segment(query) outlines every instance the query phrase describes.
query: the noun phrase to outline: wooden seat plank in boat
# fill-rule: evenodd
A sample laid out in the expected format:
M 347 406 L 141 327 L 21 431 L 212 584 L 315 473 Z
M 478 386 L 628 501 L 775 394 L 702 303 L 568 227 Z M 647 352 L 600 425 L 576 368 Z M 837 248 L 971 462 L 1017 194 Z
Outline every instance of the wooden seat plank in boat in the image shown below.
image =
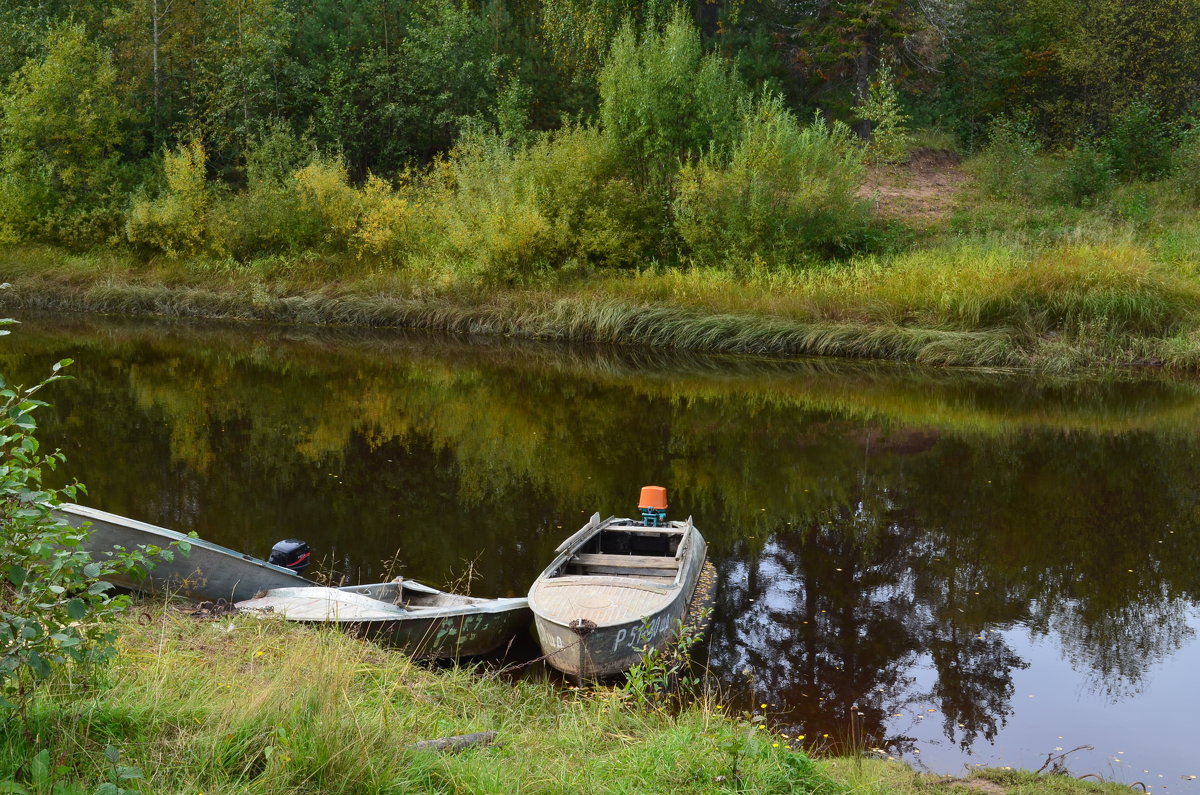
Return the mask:
M 673 557 L 591 553 L 577 553 L 572 558 L 573 563 L 589 567 L 614 567 L 634 569 L 651 569 L 674 570 L 679 568 L 679 561 Z

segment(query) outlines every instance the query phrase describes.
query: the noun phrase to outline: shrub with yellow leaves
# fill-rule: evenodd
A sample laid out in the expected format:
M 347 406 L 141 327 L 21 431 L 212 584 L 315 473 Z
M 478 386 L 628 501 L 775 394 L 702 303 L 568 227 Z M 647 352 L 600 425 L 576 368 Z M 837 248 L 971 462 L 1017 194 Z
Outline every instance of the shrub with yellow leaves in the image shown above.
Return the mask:
M 194 140 L 163 153 L 163 171 L 167 187 L 155 198 L 140 196 L 133 201 L 126 223 L 126 236 L 130 242 L 159 250 L 171 256 L 194 254 L 204 246 L 211 198 L 205 171 L 207 157 L 202 141 Z

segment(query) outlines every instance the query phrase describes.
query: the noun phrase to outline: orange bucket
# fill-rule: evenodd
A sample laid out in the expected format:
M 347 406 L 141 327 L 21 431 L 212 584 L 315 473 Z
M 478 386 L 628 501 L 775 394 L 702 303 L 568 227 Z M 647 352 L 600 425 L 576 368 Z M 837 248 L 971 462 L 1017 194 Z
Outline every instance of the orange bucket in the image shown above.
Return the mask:
M 646 486 L 641 489 L 639 509 L 647 509 L 664 510 L 668 508 L 666 487 L 658 486 Z

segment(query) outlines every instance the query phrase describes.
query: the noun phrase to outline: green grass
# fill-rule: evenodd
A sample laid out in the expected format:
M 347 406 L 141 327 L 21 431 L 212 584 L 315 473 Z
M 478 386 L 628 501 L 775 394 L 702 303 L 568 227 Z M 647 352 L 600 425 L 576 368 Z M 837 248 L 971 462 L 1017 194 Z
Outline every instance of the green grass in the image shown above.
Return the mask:
M 403 657 L 331 631 L 309 631 L 276 621 L 247 618 L 197 620 L 175 609 L 149 608 L 143 624 L 132 621 L 126 626 L 120 654 L 99 685 L 87 688 L 60 678 L 41 693 L 34 714 L 38 742 L 28 747 L 13 720 L 0 733 L 0 778 L 19 776 L 21 764 L 44 746 L 69 767 L 71 778 L 94 784 L 105 776 L 104 748 L 110 744 L 121 750 L 124 764 L 139 766 L 148 776 L 142 791 L 158 793 L 649 792 L 663 793 L 721 791 L 719 776 L 729 773 L 729 758 L 717 748 L 722 737 L 740 729 L 699 707 L 678 716 L 628 709 L 611 691 L 565 692 L 539 681 L 510 682 L 460 669 L 430 671 Z M 762 792 L 836 791 L 802 754 L 771 746 L 764 736 L 752 738 L 742 765 L 744 783 Z M 405 750 L 414 741 L 485 730 L 499 732 L 499 745 L 450 755 Z
M 917 772 L 903 764 L 875 759 L 842 758 L 824 761 L 821 770 L 844 786 L 847 792 L 865 795 L 919 795 L 923 793 L 938 793 L 944 795 L 1081 795 L 1087 793 L 1128 793 L 1132 788 L 1123 784 L 1082 780 L 1063 775 L 1051 776 L 1039 775 L 1029 771 L 998 768 L 978 770 L 965 777 L 943 776 Z
M 46 749 L 63 791 L 92 792 L 114 770 L 104 751 L 111 745 L 121 753 L 121 764 L 140 768 L 146 774 L 136 791 L 158 793 L 393 793 L 416 792 L 495 793 L 656 793 L 751 792 L 857 793 L 960 791 L 958 783 L 915 774 L 908 768 L 865 760 L 814 761 L 770 734 L 726 718 L 705 699 L 676 714 L 630 707 L 612 690 L 571 690 L 534 679 L 514 682 L 466 669 L 429 670 L 402 656 L 336 633 L 248 617 L 198 619 L 173 606 L 143 605 L 125 623 L 117 659 L 92 678 L 68 671 L 40 687 L 33 704 L 29 736 L 16 719 L 0 726 L 0 781 L 29 781 L 30 760 Z M 497 730 L 499 743 L 450 755 L 407 750 L 413 741 L 485 730 Z M 1079 793 L 1117 791 L 1067 779 L 1035 779 L 1056 789 L 1007 788 L 986 791 Z M 727 739 L 748 736 L 735 779 Z

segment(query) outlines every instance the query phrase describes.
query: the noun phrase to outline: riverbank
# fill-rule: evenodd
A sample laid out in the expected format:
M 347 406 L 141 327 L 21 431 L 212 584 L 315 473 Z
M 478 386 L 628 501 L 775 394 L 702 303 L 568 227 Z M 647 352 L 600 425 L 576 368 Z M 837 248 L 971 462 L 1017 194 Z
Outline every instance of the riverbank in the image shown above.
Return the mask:
M 819 747 L 727 715 L 713 696 L 675 714 L 627 705 L 615 690 L 568 690 L 532 676 L 519 681 L 462 669 L 426 669 L 399 655 L 336 633 L 246 617 L 194 617 L 181 607 L 141 603 L 122 624 L 119 651 L 111 665 L 90 676 L 70 671 L 40 687 L 31 710 L 31 743 L 16 719 L 0 727 L 0 781 L 29 781 L 29 762 L 41 749 L 49 750 L 51 779 L 88 784 L 64 792 L 91 792 L 99 782 L 116 780 L 115 748 L 121 767 L 137 767 L 145 779 L 126 779 L 127 792 L 199 793 L 600 792 L 676 793 L 727 792 L 897 793 L 922 792 L 1127 792 L 1127 787 L 1003 770 L 982 771 L 965 780 L 919 774 L 898 763 L 866 758 L 820 759 Z M 497 731 L 497 743 L 455 754 L 412 751 L 408 746 L 418 741 L 482 731 Z
M 44 246 L 10 246 L 0 249 L 0 279 L 12 285 L 0 294 L 0 309 L 9 314 L 32 310 L 255 320 L 286 323 L 416 328 L 458 333 L 621 344 L 711 352 L 872 358 L 955 366 L 1006 367 L 1055 372 L 1101 367 L 1155 366 L 1190 371 L 1200 368 L 1200 287 L 1190 261 L 1169 260 L 1154 246 L 1133 238 L 1048 246 L 970 238 L 944 241 L 904 253 L 804 269 L 735 275 L 726 271 L 653 268 L 638 272 L 549 273 L 529 286 L 480 283 L 435 270 L 376 267 L 348 256 L 274 257 L 242 264 L 202 259 L 141 261 L 120 251 L 78 254 Z

